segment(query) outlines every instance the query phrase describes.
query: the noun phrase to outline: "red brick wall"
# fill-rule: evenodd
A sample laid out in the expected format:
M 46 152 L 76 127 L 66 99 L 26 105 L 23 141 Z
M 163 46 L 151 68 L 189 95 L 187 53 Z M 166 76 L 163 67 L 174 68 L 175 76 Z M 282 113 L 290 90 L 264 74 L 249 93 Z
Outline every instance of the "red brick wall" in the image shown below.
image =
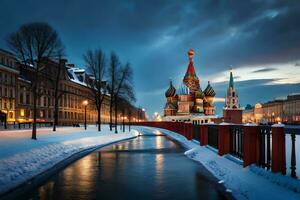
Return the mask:
M 242 110 L 238 109 L 237 110 L 231 109 L 223 109 L 223 114 L 224 122 L 230 123 L 241 124 L 242 122 Z

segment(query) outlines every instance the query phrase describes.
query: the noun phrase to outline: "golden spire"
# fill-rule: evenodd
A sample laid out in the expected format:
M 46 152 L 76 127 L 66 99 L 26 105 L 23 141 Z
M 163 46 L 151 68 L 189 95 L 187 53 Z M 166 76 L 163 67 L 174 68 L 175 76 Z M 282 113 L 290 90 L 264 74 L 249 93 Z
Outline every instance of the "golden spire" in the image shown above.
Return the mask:
M 195 54 L 193 49 L 190 49 L 188 52 L 188 56 L 190 61 L 192 61 L 194 54 Z

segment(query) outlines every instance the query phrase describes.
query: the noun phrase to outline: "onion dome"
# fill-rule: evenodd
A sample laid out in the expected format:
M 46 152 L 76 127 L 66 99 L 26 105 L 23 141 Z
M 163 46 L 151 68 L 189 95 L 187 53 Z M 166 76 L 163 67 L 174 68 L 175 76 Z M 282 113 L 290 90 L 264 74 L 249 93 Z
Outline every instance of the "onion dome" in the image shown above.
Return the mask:
M 189 93 L 189 88 L 183 84 L 182 83 L 180 90 L 179 91 L 179 95 L 188 95 Z
M 175 96 L 176 92 L 176 90 L 174 86 L 172 85 L 172 81 L 170 81 L 170 85 L 166 92 L 165 93 L 166 98 L 167 97 L 171 97 Z
M 207 96 L 214 97 L 216 94 L 211 85 L 210 86 L 210 81 L 208 81 L 208 84 L 205 90 L 204 91 L 205 96 Z
M 202 90 L 201 89 L 200 87 L 195 93 L 195 98 L 198 99 L 203 99 L 204 98 L 204 94 Z

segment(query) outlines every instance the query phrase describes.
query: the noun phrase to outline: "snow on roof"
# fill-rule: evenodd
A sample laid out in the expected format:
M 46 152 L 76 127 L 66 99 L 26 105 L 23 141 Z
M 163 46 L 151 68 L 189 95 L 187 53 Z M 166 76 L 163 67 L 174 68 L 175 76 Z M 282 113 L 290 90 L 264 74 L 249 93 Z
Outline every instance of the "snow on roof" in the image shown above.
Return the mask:
M 76 73 L 84 73 L 85 71 L 85 69 L 81 68 L 72 68 L 72 70 Z
M 288 94 L 288 96 L 296 96 L 300 95 L 300 93 L 292 93 Z
M 287 97 L 283 96 L 281 97 L 277 97 L 273 99 L 276 101 L 282 101 L 287 99 Z
M 67 69 L 68 74 L 69 78 L 71 81 L 84 86 L 88 86 L 87 85 L 84 81 L 85 80 L 81 81 L 79 80 L 77 75 L 75 73 L 76 69 L 75 71 L 74 68 L 69 68 L 71 69 Z

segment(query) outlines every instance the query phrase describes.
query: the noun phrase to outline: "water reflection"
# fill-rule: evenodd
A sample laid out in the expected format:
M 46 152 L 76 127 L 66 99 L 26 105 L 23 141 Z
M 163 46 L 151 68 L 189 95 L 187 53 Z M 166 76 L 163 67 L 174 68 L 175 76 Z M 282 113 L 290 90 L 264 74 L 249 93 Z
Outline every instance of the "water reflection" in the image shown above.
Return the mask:
M 188 159 L 183 155 L 184 149 L 176 143 L 163 136 L 143 136 L 129 141 L 113 145 L 106 147 L 83 158 L 72 164 L 52 178 L 46 183 L 27 196 L 22 199 L 141 199 L 145 200 L 160 199 L 224 199 L 224 197 L 214 185 L 203 176 L 198 175 L 208 173 L 200 169 L 198 164 Z

